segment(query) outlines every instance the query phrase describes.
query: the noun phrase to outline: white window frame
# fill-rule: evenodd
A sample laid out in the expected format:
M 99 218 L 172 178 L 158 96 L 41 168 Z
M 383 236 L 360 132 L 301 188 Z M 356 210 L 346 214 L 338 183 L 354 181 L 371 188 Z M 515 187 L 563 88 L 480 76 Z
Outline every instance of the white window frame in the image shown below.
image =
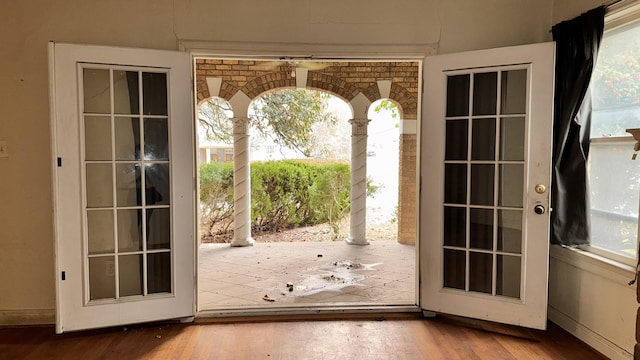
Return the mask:
M 640 26 L 640 0 L 638 0 L 628 3 L 620 3 L 608 8 L 605 17 L 605 34 L 616 29 L 634 22 L 639 21 Z M 604 248 L 588 244 L 590 245 L 581 245 L 576 248 L 593 254 L 600 257 L 622 264 L 634 267 L 637 265 L 640 251 L 637 251 L 635 258 L 624 256 Z M 615 142 L 618 143 L 629 143 L 629 156 L 631 156 L 635 142 L 633 136 L 616 136 L 614 137 L 602 137 L 590 138 L 590 144 L 599 144 Z M 640 226 L 638 229 L 638 235 L 636 243 L 636 248 L 640 242 Z M 640 223 L 640 214 L 636 221 Z

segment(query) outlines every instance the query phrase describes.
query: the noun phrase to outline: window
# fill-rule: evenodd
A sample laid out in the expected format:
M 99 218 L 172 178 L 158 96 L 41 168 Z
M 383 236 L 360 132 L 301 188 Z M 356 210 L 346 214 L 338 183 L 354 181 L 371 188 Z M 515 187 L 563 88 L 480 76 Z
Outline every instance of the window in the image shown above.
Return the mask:
M 635 141 L 625 129 L 632 128 L 640 128 L 640 21 L 628 21 L 621 26 L 618 20 L 616 26 L 611 26 L 614 22 L 612 16 L 607 18 L 607 23 L 596 66 L 592 77 L 591 88 L 593 107 L 589 163 L 589 177 L 591 209 L 592 242 L 589 250 L 599 252 L 606 251 L 604 255 L 630 264 L 634 264 L 637 254 L 637 242 L 640 183 L 640 158 L 633 162 L 632 157 Z M 640 13 L 640 6 L 636 5 L 636 13 Z

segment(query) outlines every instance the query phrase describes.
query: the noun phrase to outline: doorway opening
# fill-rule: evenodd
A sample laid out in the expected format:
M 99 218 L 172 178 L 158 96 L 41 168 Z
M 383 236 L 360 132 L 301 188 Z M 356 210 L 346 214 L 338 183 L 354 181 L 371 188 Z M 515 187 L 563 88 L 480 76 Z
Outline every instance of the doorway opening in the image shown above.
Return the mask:
M 220 104 L 228 120 L 218 129 L 229 134 L 226 145 L 212 144 L 205 132 L 199 135 L 199 163 L 226 162 L 227 182 L 231 181 L 235 191 L 242 177 L 250 184 L 250 200 L 242 205 L 237 194 L 226 198 L 226 211 L 231 210 L 232 234 L 199 234 L 198 282 L 198 310 L 263 309 L 289 307 L 396 305 L 416 306 L 415 245 L 415 160 L 419 62 L 301 61 L 196 58 L 195 65 L 200 116 L 211 103 Z M 239 207 L 255 215 L 261 205 L 275 202 L 256 193 L 256 169 L 284 158 L 286 140 L 264 131 L 264 124 L 277 125 L 278 116 L 261 124 L 256 113 L 266 102 L 261 97 L 283 91 L 321 92 L 322 104 L 336 119 L 332 127 L 313 120 L 310 126 L 299 130 L 325 147 L 317 151 L 302 151 L 297 143 L 298 159 L 305 163 L 346 163 L 347 204 L 344 217 L 337 219 L 337 223 L 275 230 L 268 234 L 261 232 L 257 215 L 243 219 L 237 215 Z M 209 229 L 221 225 L 208 219 Z M 241 226 L 248 230 L 238 235 Z M 244 145 L 241 136 L 249 138 Z M 248 124 L 240 129 L 240 121 Z M 201 216 L 200 230 L 205 222 Z M 201 199 L 203 180 L 201 172 Z

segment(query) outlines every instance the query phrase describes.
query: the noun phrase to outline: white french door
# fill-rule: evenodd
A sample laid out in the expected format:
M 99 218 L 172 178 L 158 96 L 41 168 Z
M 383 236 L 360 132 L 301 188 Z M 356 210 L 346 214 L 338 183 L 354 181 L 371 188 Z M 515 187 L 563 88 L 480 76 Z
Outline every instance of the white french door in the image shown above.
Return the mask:
M 425 64 L 425 78 L 424 111 L 421 126 L 420 174 L 421 179 L 419 241 L 421 278 L 420 305 L 426 310 L 542 329 L 546 326 L 549 230 L 549 198 L 553 103 L 554 43 L 530 45 L 427 57 Z
M 55 215 L 57 314 L 57 332 L 194 316 L 194 253 L 195 249 L 193 123 L 190 78 L 190 56 L 185 53 L 164 51 L 64 44 L 50 44 Z

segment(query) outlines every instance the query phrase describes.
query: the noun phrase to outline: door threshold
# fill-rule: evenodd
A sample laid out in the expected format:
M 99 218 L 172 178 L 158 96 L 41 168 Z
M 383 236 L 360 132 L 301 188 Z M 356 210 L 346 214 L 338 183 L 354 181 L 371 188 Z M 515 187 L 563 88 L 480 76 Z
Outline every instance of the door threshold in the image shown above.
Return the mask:
M 293 321 L 305 320 L 370 319 L 380 320 L 391 319 L 399 319 L 422 318 L 422 311 L 418 306 L 404 305 L 391 306 L 387 305 L 380 305 L 376 306 L 347 306 L 337 307 L 333 306 L 321 307 L 286 307 L 274 309 L 257 308 L 253 309 L 228 309 L 204 310 L 195 314 L 195 323 L 205 323 L 244 322 Z

